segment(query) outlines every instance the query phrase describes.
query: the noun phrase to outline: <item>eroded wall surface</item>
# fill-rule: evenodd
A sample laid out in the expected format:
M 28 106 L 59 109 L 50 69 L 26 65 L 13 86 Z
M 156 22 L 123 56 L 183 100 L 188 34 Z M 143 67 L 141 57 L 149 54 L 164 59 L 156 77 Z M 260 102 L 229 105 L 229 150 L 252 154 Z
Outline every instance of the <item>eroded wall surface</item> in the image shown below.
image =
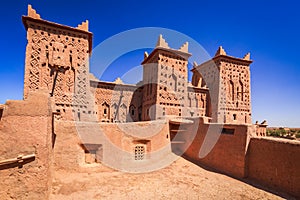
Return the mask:
M 0 160 L 4 160 L 18 157 L 20 155 L 25 155 L 35 154 L 35 158 L 26 160 L 21 163 L 14 163 L 0 166 L 0 199 L 47 199 L 49 195 L 51 187 L 51 167 L 50 169 L 52 153 L 51 145 L 52 141 L 51 118 L 51 111 L 49 98 L 43 94 L 32 94 L 26 101 L 7 101 L 0 124 L 0 139 L 1 143 L 0 148 Z

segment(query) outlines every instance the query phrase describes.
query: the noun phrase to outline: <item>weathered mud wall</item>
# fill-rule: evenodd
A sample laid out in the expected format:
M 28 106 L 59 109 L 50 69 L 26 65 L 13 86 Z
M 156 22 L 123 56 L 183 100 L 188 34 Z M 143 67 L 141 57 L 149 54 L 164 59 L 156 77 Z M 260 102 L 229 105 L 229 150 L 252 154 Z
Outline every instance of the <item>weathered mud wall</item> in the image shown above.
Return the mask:
M 83 172 L 90 171 L 99 172 L 113 170 L 109 168 L 127 171 L 135 168 L 139 171 L 138 167 L 142 164 L 147 168 L 146 163 L 149 162 L 158 156 L 157 159 L 164 154 L 170 154 L 171 150 L 169 141 L 168 124 L 166 121 L 145 122 L 119 123 L 108 123 L 86 122 L 62 121 L 55 121 L 54 131 L 56 136 L 54 146 L 54 168 L 57 170 L 66 170 L 70 171 L 74 170 Z M 139 158 L 135 157 L 136 152 L 135 151 L 137 146 L 142 146 L 144 151 Z M 140 163 L 137 159 L 142 159 L 144 161 Z
M 248 139 L 247 134 L 251 126 L 243 125 L 229 125 L 209 124 L 203 123 L 200 118 L 200 121 L 196 120 L 194 124 L 188 128 L 187 133 L 189 133 L 197 131 L 194 139 L 190 146 L 186 150 L 184 155 L 189 158 L 195 161 L 205 165 L 216 169 L 227 174 L 231 175 L 235 177 L 241 178 L 245 176 L 245 153 Z
M 4 107 L 3 114 L 0 124 L 0 139 L 1 143 L 0 148 L 0 160 L 4 160 L 18 157 L 20 155 L 24 155 L 35 154 L 35 158 L 27 159 L 23 162 L 17 162 L 0 166 L 0 199 L 47 199 L 49 196 L 51 188 L 51 150 L 52 135 L 51 124 L 51 111 L 50 102 L 47 94 L 32 94 L 26 101 L 7 101 Z
M 300 142 L 283 139 L 257 138 L 252 138 L 250 142 L 247 155 L 248 163 L 248 177 L 263 185 L 270 187 L 276 190 L 283 191 L 289 193 L 298 197 L 300 197 Z

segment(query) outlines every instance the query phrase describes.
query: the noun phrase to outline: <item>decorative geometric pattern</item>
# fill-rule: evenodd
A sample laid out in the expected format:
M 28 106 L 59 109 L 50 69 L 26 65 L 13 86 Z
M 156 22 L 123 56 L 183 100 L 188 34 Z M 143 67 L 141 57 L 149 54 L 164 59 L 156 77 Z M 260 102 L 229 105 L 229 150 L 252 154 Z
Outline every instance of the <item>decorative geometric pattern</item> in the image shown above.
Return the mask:
M 47 91 L 53 95 L 57 109 L 64 108 L 65 106 L 72 107 L 77 106 L 81 108 L 86 108 L 90 103 L 87 97 L 87 91 L 89 91 L 89 78 L 88 80 L 89 65 L 88 61 L 89 55 L 89 45 L 88 36 L 81 32 L 72 31 L 67 29 L 47 25 L 42 22 L 28 22 L 27 36 L 28 42 L 26 50 L 26 66 L 25 73 L 24 98 L 26 99 L 30 93 L 38 90 Z

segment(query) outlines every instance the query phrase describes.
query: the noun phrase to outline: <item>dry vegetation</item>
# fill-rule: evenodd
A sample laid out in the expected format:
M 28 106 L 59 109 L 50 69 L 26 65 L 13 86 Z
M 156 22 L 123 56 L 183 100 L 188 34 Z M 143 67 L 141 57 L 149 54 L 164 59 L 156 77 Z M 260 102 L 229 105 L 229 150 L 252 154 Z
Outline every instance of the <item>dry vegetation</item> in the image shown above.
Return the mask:
M 279 127 L 281 128 L 267 128 L 267 134 L 268 136 L 284 138 L 289 139 L 296 140 L 294 139 L 300 140 L 300 129 L 298 128 L 285 128 Z

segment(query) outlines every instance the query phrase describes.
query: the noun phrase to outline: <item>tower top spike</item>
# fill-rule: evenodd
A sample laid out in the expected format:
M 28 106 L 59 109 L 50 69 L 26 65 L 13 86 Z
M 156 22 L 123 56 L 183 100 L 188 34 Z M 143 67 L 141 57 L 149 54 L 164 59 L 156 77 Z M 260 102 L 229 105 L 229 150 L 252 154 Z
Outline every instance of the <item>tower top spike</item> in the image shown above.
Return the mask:
M 28 4 L 28 16 L 36 19 L 41 19 L 40 15 L 38 14 L 37 13 L 35 9 L 34 10 L 30 4 Z
M 188 53 L 188 42 L 186 42 L 179 48 L 180 49 L 178 50 L 183 52 Z
M 198 66 L 198 64 L 195 60 L 193 63 L 193 66 L 194 68 Z
M 216 53 L 215 52 L 215 57 L 221 55 L 226 55 L 226 53 L 222 46 L 219 46 L 219 47 Z
M 250 60 L 250 52 L 249 52 L 242 58 L 245 60 L 251 61 Z
M 148 58 L 149 55 L 147 51 L 145 51 L 144 54 L 144 59 Z
M 156 47 L 161 47 L 170 49 L 168 48 L 170 48 L 168 44 L 163 37 L 162 34 L 160 34 L 157 42 Z
M 78 29 L 85 31 L 88 31 L 88 27 L 89 21 L 87 20 L 84 22 L 83 22 L 77 26 L 77 30 Z

